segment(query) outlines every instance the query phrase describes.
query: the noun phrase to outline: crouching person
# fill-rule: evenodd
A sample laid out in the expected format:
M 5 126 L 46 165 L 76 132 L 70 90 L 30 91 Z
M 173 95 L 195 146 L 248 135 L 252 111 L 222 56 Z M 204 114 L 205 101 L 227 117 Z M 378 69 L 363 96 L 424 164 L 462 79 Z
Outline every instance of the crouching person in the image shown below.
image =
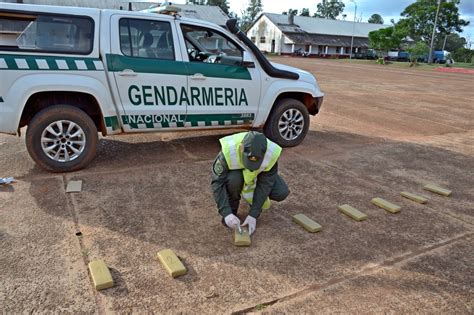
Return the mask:
M 282 148 L 265 137 L 262 133 L 251 131 L 227 136 L 220 139 L 221 149 L 213 164 L 212 171 L 212 180 L 211 184 L 214 198 L 217 204 L 219 213 L 222 217 L 222 223 L 229 228 L 235 228 L 242 224 L 237 215 L 241 196 L 250 204 L 250 212 L 241 226 L 248 226 L 250 235 L 255 231 L 257 220 L 263 209 L 268 209 L 270 205 L 270 200 L 283 201 L 289 194 L 288 186 L 278 174 L 278 161 Z

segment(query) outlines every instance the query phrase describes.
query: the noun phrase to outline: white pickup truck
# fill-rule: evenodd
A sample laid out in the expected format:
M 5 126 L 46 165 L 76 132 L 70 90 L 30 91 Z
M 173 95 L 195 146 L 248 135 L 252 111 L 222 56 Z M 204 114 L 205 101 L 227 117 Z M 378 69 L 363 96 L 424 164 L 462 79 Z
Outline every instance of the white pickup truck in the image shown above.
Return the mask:
M 263 129 L 267 136 L 282 146 L 297 146 L 306 136 L 309 125 L 309 114 L 316 115 L 321 107 L 323 95 L 314 76 L 306 71 L 271 63 L 238 28 L 235 20 L 228 20 L 226 29 L 205 21 L 183 18 L 177 14 L 169 15 L 126 11 L 0 3 L 0 132 L 16 135 L 23 126 L 27 126 L 26 145 L 29 153 L 36 163 L 47 170 L 56 172 L 73 171 L 85 167 L 95 156 L 99 131 L 105 136 L 125 133 L 233 128 Z

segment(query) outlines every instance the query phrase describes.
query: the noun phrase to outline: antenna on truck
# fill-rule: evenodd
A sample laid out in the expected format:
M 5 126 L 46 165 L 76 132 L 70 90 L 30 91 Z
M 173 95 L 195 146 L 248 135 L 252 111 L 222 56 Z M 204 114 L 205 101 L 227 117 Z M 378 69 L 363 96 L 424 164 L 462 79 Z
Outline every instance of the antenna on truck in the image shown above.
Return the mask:
M 182 9 L 175 6 L 173 6 L 171 2 L 165 2 L 160 6 L 156 8 L 152 8 L 153 12 L 160 14 L 164 14 L 168 15 L 177 16 L 181 10 Z
M 180 11 L 181 13 L 182 9 L 176 6 L 174 6 L 172 2 L 166 1 L 150 7 L 150 8 L 141 11 L 144 12 L 150 13 L 163 14 L 173 16 L 176 18 L 180 17 L 179 13 Z M 150 1 L 145 1 L 148 2 L 152 2 Z M 139 1 L 142 2 L 144 1 Z
M 128 10 L 133 12 L 133 8 L 132 4 L 135 3 L 149 3 L 150 5 L 148 9 L 144 10 L 142 10 L 143 12 L 163 14 L 175 16 L 175 17 L 180 15 L 178 14 L 181 10 L 181 8 L 175 6 L 174 7 L 172 2 L 168 1 L 143 0 L 122 0 L 122 2 L 127 2 L 128 4 Z

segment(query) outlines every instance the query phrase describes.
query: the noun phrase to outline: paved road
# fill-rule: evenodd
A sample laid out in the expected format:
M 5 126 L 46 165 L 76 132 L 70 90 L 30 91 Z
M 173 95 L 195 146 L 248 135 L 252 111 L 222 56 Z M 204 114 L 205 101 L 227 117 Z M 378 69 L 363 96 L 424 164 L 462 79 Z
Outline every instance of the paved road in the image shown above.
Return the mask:
M 284 151 L 280 168 L 292 191 L 289 198 L 262 215 L 250 248 L 233 248 L 231 234 L 223 228 L 217 215 L 209 187 L 211 162 L 218 150 L 218 134 L 161 134 L 112 137 L 101 140 L 98 157 L 88 169 L 70 174 L 50 174 L 36 167 L 28 156 L 22 138 L 0 136 L 0 175 L 13 175 L 19 180 L 14 186 L 0 189 L 0 307 L 6 313 L 52 311 L 83 312 L 118 312 L 143 311 L 196 313 L 252 311 L 258 306 L 269 312 L 306 312 L 379 313 L 384 312 L 473 313 L 474 219 L 473 215 L 474 193 L 474 107 L 472 103 L 474 76 L 355 64 L 345 62 L 308 59 L 275 58 L 276 62 L 299 66 L 316 74 L 326 95 L 321 115 L 313 119 L 309 135 L 301 146 Z M 98 293 L 93 290 L 86 266 L 89 260 L 103 258 L 112 269 L 117 287 Z M 171 247 L 189 268 L 189 274 L 175 280 L 166 275 L 156 259 L 156 252 Z M 309 234 L 291 222 L 291 215 L 303 212 L 324 226 L 321 233 Z M 337 205 L 348 203 L 370 215 L 367 221 L 355 222 L 338 212 Z M 394 216 L 368 203 L 372 197 L 382 197 L 402 206 L 402 211 Z M 454 190 L 453 197 L 446 198 L 423 191 L 422 186 L 430 181 Z M 427 205 L 415 204 L 399 196 L 402 189 L 430 197 Z M 65 184 L 72 179 L 84 180 L 84 189 L 81 194 L 65 195 Z M 249 208 L 241 206 L 242 218 Z

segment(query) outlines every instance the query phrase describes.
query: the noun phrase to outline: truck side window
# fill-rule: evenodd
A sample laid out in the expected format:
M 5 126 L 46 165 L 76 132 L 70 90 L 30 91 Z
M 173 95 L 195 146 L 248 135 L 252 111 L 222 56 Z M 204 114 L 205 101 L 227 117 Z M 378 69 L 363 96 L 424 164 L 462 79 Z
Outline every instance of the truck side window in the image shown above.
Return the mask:
M 169 22 L 147 20 L 122 18 L 119 23 L 120 31 L 120 44 L 123 55 L 134 57 L 158 59 L 171 60 L 175 60 L 174 47 L 171 26 Z
M 80 17 L 61 15 L 46 15 L 31 13 L 26 14 L 4 12 L 0 14 L 0 31 L 6 35 L 0 37 L 0 46 L 2 50 L 23 51 L 36 51 L 56 53 L 77 54 L 88 54 L 92 51 L 93 45 L 94 24 L 93 20 L 87 17 Z
M 199 26 L 185 24 L 181 24 L 181 28 L 186 44 L 188 55 L 190 62 L 202 62 L 240 66 L 242 64 L 243 52 L 237 44 L 229 38 L 217 31 L 216 30 Z

